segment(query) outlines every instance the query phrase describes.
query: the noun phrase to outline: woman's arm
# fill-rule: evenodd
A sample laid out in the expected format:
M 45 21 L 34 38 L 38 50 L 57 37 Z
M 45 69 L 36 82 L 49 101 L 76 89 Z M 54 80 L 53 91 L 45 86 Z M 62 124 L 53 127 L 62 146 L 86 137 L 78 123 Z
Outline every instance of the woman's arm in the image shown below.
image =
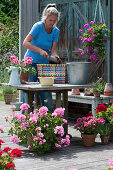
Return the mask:
M 23 43 L 23 46 L 26 47 L 26 48 L 38 53 L 40 53 L 40 55 L 46 58 L 48 58 L 48 53 L 40 48 L 35 46 L 31 44 L 31 42 L 34 38 L 32 35 L 28 34 Z

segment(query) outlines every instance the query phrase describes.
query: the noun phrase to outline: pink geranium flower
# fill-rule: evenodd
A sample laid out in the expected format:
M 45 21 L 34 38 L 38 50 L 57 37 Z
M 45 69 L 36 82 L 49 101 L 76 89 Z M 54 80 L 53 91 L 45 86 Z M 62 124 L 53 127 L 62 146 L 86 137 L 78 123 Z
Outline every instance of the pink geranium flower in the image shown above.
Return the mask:
M 58 108 L 54 110 L 54 113 L 58 114 L 56 115 L 62 117 L 63 117 L 65 109 L 66 108 L 61 108 L 63 107 L 59 108 Z
M 29 104 L 25 103 L 23 103 L 20 107 L 22 113 L 24 110 L 28 110 L 30 108 Z
M 113 157 L 109 159 L 109 164 L 112 169 L 113 167 Z
M 4 118 L 6 121 L 8 120 L 9 116 L 7 115 L 5 115 Z
M 61 148 L 61 145 L 56 143 L 55 142 L 55 146 L 58 148 Z
M 13 136 L 11 136 L 11 142 L 16 143 L 20 142 L 19 141 L 18 136 L 13 134 Z
M 14 106 L 13 104 L 10 108 L 13 110 L 16 108 L 15 104 Z
M 0 131 L 3 132 L 3 128 L 4 127 L 0 126 Z

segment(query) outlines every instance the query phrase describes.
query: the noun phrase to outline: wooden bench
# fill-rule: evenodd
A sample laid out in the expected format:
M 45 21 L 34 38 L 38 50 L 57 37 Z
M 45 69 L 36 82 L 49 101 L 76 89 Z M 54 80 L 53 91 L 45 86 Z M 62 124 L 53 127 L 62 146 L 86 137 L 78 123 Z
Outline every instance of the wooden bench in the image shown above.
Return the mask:
M 70 90 L 69 92 L 68 90 L 68 101 L 71 102 L 82 103 L 91 104 L 92 106 L 92 113 L 94 117 L 96 114 L 96 107 L 100 104 L 112 103 L 113 97 L 113 96 L 108 96 L 100 95 L 102 96 L 95 98 L 97 97 L 91 96 L 84 96 L 84 93 L 80 93 L 80 95 L 72 95 Z M 55 99 L 55 93 L 52 93 L 53 99 Z

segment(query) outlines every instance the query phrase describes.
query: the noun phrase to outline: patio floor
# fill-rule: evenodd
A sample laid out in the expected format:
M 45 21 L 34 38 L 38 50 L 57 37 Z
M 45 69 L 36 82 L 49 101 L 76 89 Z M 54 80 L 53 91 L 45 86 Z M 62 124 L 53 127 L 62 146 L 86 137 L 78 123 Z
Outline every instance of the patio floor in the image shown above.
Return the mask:
M 0 126 L 4 126 L 4 129 L 5 133 L 0 133 L 0 139 L 4 140 L 5 144 L 2 145 L 2 148 L 8 146 L 12 148 L 18 148 L 22 150 L 22 157 L 17 159 L 15 159 L 16 169 L 19 170 L 68 170 L 71 168 L 75 168 L 78 170 L 107 170 L 109 158 L 113 157 L 113 142 L 111 142 L 107 145 L 102 145 L 100 141 L 100 137 L 98 136 L 97 135 L 95 146 L 93 147 L 84 147 L 82 144 L 80 134 L 79 132 L 73 129 L 73 125 L 75 125 L 71 122 L 69 122 L 69 132 L 72 136 L 71 145 L 68 147 L 54 150 L 41 156 L 37 155 L 37 153 L 36 152 L 32 152 L 28 150 L 27 146 L 22 145 L 21 147 L 20 145 L 11 143 L 10 138 L 9 134 L 8 136 L 8 131 L 10 127 L 9 123 L 5 122 L 4 118 L 2 117 L 6 114 L 11 115 L 12 112 L 10 108 L 10 105 L 6 105 L 4 102 L 0 102 Z

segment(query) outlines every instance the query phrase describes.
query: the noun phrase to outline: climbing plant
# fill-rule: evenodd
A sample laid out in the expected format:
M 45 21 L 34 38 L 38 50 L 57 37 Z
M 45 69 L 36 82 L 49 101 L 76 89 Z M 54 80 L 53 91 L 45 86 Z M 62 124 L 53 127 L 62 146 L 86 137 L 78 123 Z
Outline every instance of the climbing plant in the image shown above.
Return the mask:
M 8 66 L 10 61 L 9 58 L 10 55 L 14 55 L 18 56 L 19 50 L 19 0 L 1 0 L 0 3 L 0 43 L 0 73 L 3 74 L 4 74 L 4 68 Z M 4 79 L 1 80 L 4 81 Z

